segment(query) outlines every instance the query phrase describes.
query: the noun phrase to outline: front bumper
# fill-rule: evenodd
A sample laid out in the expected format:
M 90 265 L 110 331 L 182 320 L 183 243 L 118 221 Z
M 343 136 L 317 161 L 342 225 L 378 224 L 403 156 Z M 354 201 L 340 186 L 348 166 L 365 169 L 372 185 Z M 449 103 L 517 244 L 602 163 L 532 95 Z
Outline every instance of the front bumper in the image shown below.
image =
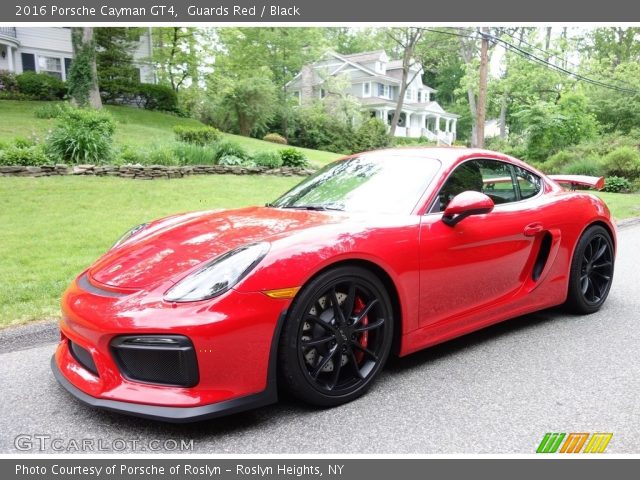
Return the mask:
M 190 422 L 232 413 L 272 403 L 277 400 L 276 372 L 277 346 L 280 327 L 289 301 L 272 299 L 259 292 L 245 293 L 230 291 L 213 301 L 176 305 L 165 302 L 150 291 L 115 297 L 84 289 L 74 281 L 62 298 L 61 340 L 51 363 L 54 376 L 67 391 L 86 404 L 127 414 L 171 422 Z M 130 379 L 120 370 L 111 350 L 112 339 L 125 335 L 155 335 L 183 335 L 190 339 L 195 349 L 199 373 L 198 383 L 190 387 L 171 386 L 138 382 Z M 71 341 L 91 354 L 96 371 L 91 371 L 70 350 Z

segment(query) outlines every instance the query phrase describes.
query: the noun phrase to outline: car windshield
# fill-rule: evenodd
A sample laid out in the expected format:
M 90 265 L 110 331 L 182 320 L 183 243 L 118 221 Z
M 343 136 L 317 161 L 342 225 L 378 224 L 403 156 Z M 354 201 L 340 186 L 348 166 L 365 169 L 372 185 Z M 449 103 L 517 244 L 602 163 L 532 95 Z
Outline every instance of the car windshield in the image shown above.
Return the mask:
M 366 154 L 329 164 L 287 192 L 269 206 L 283 208 L 294 208 L 314 210 L 334 210 L 408 214 L 412 211 L 420 197 L 434 177 L 440 166 L 440 161 L 430 158 L 394 155 L 376 153 Z

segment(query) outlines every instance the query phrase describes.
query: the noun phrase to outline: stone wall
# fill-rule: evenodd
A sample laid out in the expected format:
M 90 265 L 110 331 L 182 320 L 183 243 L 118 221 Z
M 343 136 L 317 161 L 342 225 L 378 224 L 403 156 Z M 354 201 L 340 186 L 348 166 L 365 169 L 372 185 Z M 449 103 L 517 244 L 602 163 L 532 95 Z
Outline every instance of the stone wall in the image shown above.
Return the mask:
M 259 166 L 253 167 L 213 165 L 175 166 L 150 165 L 146 166 L 138 165 L 124 165 L 120 166 L 108 165 L 84 165 L 70 166 L 63 164 L 36 167 L 28 166 L 0 166 L 0 176 L 27 177 L 38 177 L 68 175 L 83 176 L 106 176 L 139 179 L 174 178 L 180 178 L 191 175 L 222 174 L 249 175 L 256 175 L 307 176 L 315 171 L 311 169 L 295 167 L 281 167 L 271 169 Z

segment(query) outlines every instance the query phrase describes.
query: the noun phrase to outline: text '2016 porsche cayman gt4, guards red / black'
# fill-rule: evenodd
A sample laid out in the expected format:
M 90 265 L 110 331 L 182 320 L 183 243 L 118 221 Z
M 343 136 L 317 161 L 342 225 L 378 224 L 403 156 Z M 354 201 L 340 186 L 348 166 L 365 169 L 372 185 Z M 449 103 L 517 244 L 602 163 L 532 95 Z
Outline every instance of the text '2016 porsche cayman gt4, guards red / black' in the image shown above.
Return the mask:
M 608 208 L 598 197 L 576 187 L 602 188 L 603 178 L 576 176 L 547 176 L 518 160 L 495 152 L 453 148 L 385 149 L 353 156 L 329 164 L 267 206 L 174 215 L 135 227 L 73 282 L 62 297 L 61 339 L 51 365 L 56 378 L 69 392 L 90 405 L 144 417 L 177 422 L 209 418 L 274 402 L 280 388 L 313 405 L 334 406 L 357 398 L 371 386 L 390 354 L 403 355 L 522 314 L 561 304 L 580 314 L 600 309 L 611 287 L 616 245 L 615 229 Z

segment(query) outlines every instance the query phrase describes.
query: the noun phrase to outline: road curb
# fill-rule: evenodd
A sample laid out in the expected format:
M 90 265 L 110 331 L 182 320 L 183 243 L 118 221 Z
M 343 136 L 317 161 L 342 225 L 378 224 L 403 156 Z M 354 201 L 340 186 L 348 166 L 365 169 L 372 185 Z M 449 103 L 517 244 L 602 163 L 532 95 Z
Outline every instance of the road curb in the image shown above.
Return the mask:
M 616 222 L 616 228 L 621 229 L 640 224 L 640 217 L 633 217 L 625 219 Z
M 56 343 L 59 339 L 58 325 L 56 320 L 48 320 L 44 321 L 31 323 L 24 325 L 19 325 L 10 327 L 0 330 L 0 354 L 27 349 L 43 345 Z

